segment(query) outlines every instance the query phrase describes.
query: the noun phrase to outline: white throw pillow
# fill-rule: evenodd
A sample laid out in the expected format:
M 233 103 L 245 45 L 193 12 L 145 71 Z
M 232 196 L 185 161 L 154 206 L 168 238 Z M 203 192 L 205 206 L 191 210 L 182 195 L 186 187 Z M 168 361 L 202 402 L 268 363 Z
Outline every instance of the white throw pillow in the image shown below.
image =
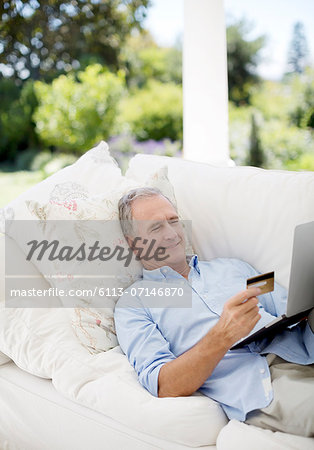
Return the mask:
M 62 289 L 66 292 L 75 291 L 81 294 L 74 297 L 62 297 L 61 301 L 65 307 L 70 308 L 69 313 L 73 328 L 80 341 L 89 351 L 94 352 L 106 351 L 118 344 L 115 333 L 113 315 L 114 304 L 124 289 L 132 284 L 142 276 L 142 264 L 133 257 L 130 263 L 126 268 L 123 261 L 113 257 L 108 261 L 94 261 L 92 268 L 88 268 L 94 278 L 86 278 L 86 266 L 80 261 L 63 262 L 46 260 L 42 261 L 32 260 L 42 274 L 63 274 L 63 279 L 47 277 L 47 281 L 56 289 Z M 28 202 L 29 209 L 35 217 L 41 220 L 37 235 L 41 232 L 39 241 L 57 239 L 64 244 L 68 243 L 73 233 L 79 231 L 79 237 L 87 241 L 90 234 L 93 241 L 99 241 L 101 246 L 107 246 L 112 249 L 118 244 L 126 254 L 130 251 L 122 232 L 118 217 L 118 200 L 131 189 L 142 186 L 158 187 L 175 205 L 176 201 L 172 187 L 167 177 L 167 168 L 165 167 L 148 177 L 144 183 L 139 183 L 129 179 L 121 180 L 115 190 L 89 198 L 76 200 L 71 203 L 57 202 L 50 202 L 42 206 L 36 202 Z M 31 236 L 27 236 L 27 227 L 25 227 L 21 242 L 16 238 L 26 255 L 25 242 L 31 241 Z M 188 253 L 194 252 L 189 243 L 188 233 L 186 234 L 187 244 L 186 249 Z M 101 278 L 102 274 L 113 274 L 113 278 Z M 75 220 L 75 222 L 56 222 L 60 220 Z M 71 278 L 70 274 L 75 274 L 75 278 Z M 65 230 L 69 224 L 69 231 Z M 99 278 L 95 279 L 98 274 Z
M 46 259 L 38 260 L 34 255 L 29 264 L 34 264 L 38 270 L 55 291 L 74 292 L 74 296 L 65 295 L 59 298 L 57 293 L 52 296 L 43 296 L 29 300 L 27 304 L 18 297 L 10 298 L 6 303 L 12 307 L 45 307 L 58 306 L 59 301 L 65 306 L 74 330 L 80 342 L 92 353 L 106 351 L 118 345 L 114 328 L 113 311 L 115 303 L 124 289 L 140 278 L 142 274 L 142 264 L 133 257 L 130 264 L 125 267 L 125 261 L 112 258 L 108 261 L 99 260 L 88 263 L 88 272 L 93 278 L 86 277 L 86 262 L 74 260 L 72 262 Z M 147 177 L 144 183 L 117 176 L 115 188 L 96 195 L 78 198 L 72 195 L 65 197 L 50 196 L 48 202 L 40 203 L 35 200 L 25 200 L 30 216 L 35 220 L 22 222 L 13 220 L 9 232 L 26 256 L 30 250 L 28 243 L 34 239 L 40 242 L 46 240 L 50 242 L 58 238 L 60 248 L 72 244 L 74 235 L 76 235 L 77 249 L 81 242 L 98 241 L 112 249 L 118 245 L 122 248 L 124 254 L 132 253 L 123 235 L 118 218 L 118 200 L 131 189 L 143 186 L 157 187 L 176 205 L 176 201 L 173 189 L 167 177 L 167 168 L 164 167 Z M 193 253 L 187 232 L 187 253 Z M 7 281 L 13 283 L 12 287 L 17 288 L 17 279 Z M 16 259 L 12 258 L 13 269 L 17 268 Z M 25 272 L 24 268 L 17 271 L 21 274 Z M 33 285 L 33 277 L 28 282 Z M 22 282 L 24 287 L 25 280 L 23 277 Z
M 31 211 L 28 205 L 36 204 L 40 203 L 44 204 L 49 203 L 57 205 L 62 205 L 69 210 L 78 202 L 100 193 L 109 191 L 115 188 L 124 178 L 117 163 L 110 154 L 108 144 L 102 140 L 97 146 L 88 151 L 73 164 L 61 170 L 29 189 L 0 210 L 0 231 L 6 233 L 7 237 L 7 243 L 10 243 L 7 236 L 10 236 L 15 242 L 19 242 L 21 235 L 20 231 L 22 227 L 7 226 L 5 230 L 5 220 L 9 220 L 6 225 L 13 225 L 14 221 L 27 220 L 35 221 L 36 217 Z M 43 279 L 39 279 L 38 276 L 32 273 L 32 264 L 24 265 L 20 257 L 17 261 L 17 267 L 21 268 L 21 274 L 26 274 L 30 275 L 30 283 L 32 287 L 43 288 L 45 284 Z M 19 306 L 30 308 L 34 306 L 34 299 L 25 297 L 19 300 Z M 58 298 L 46 298 L 44 306 L 49 308 L 61 305 Z M 45 210 L 38 210 L 37 218 L 41 221 L 45 219 Z M 68 311 L 64 310 L 62 313 L 68 321 Z M 12 254 L 12 260 L 14 260 L 14 251 Z M 4 300 L 4 288 L 2 294 Z M 41 305 L 35 305 L 37 307 Z

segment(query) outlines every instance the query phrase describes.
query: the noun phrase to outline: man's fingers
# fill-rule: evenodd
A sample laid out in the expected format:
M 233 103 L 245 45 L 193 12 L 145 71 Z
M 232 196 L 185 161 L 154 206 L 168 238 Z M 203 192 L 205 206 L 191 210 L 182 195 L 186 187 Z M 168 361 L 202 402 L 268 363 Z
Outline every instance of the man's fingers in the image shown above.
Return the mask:
M 231 306 L 234 306 L 239 305 L 249 298 L 252 297 L 259 295 L 261 293 L 261 289 L 259 288 L 249 288 L 245 290 L 230 298 L 232 299 L 228 300 L 228 304 Z
M 257 308 L 259 309 L 257 305 L 258 305 L 259 300 L 255 297 L 252 297 L 243 303 L 239 305 L 240 310 L 241 308 L 241 313 L 245 314 L 255 308 Z
M 260 316 L 259 312 L 259 308 L 260 307 L 256 306 L 250 310 L 249 311 L 245 313 L 245 317 L 249 319 L 254 317 L 258 315 L 259 316 Z

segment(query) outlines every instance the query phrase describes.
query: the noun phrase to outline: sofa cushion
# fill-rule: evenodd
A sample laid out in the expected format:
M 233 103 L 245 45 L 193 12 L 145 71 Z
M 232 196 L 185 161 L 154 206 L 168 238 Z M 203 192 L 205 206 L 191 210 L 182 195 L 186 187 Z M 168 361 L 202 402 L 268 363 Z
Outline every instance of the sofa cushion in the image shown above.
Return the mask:
M 198 393 L 190 397 L 162 399 L 154 397 L 139 384 L 133 368 L 118 346 L 111 350 L 94 354 L 79 342 L 70 324 L 65 308 L 0 308 L 0 351 L 7 355 L 22 369 L 39 377 L 51 379 L 54 386 L 62 394 L 73 401 L 104 414 L 132 428 L 157 437 L 190 446 L 198 446 L 214 444 L 218 434 L 227 421 L 223 411 L 217 403 Z M 17 259 L 23 259 L 23 254 L 15 242 L 11 240 L 10 251 L 13 251 Z M 39 282 L 42 288 L 47 287 L 47 283 L 41 276 Z M 0 236 L 0 252 L 3 252 L 4 236 Z M 39 275 L 37 269 L 33 267 L 33 276 Z M 4 299 L 2 295 L 1 300 L 3 305 Z
M 223 428 L 218 437 L 217 442 L 217 450 L 252 450 L 263 450 L 267 449 L 276 450 L 286 450 L 290 449 L 301 450 L 314 450 L 314 442 L 313 438 L 309 438 L 282 432 L 272 432 L 274 431 L 259 428 L 252 425 L 248 425 L 233 419 Z
M 0 366 L 7 363 L 7 362 L 11 361 L 11 358 L 4 354 L 5 353 L 0 352 Z

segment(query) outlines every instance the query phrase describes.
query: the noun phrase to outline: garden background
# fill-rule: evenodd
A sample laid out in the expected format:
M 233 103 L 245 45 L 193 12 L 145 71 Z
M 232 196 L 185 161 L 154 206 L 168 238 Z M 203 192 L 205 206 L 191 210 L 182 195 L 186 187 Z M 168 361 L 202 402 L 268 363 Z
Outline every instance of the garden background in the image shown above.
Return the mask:
M 152 4 L 151 0 L 69 0 L 6 0 L 0 4 L 1 21 L 0 34 L 0 207 L 34 184 L 76 160 L 84 152 L 102 139 L 108 142 L 112 153 L 124 171 L 130 157 L 139 152 L 175 156 L 182 155 L 183 142 L 182 103 L 182 37 L 171 47 L 159 46 L 144 25 Z M 307 37 L 302 22 L 296 22 L 291 32 L 286 72 L 279 81 L 264 80 L 256 73 L 267 36 L 250 38 L 251 25 L 243 18 L 229 23 L 227 29 L 230 157 L 239 165 L 252 165 L 265 168 L 296 170 L 314 170 L 314 66 L 309 57 Z

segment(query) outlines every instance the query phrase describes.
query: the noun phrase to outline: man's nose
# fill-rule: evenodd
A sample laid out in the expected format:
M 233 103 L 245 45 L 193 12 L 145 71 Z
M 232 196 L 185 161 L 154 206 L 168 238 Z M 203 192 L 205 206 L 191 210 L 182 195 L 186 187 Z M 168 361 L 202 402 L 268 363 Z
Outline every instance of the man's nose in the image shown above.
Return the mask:
M 164 239 L 168 240 L 172 240 L 176 239 L 178 234 L 172 225 L 168 223 L 167 222 L 164 228 Z

